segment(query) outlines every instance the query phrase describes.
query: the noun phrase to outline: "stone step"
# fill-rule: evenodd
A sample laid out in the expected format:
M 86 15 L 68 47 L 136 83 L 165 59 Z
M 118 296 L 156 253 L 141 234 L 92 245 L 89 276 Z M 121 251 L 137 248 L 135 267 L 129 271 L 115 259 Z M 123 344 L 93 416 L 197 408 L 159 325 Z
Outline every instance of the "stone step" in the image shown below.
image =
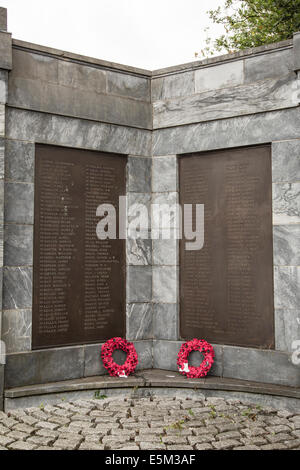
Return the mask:
M 4 397 L 12 399 L 40 395 L 92 390 L 102 390 L 126 388 L 166 388 L 183 389 L 204 390 L 229 391 L 269 395 L 300 399 L 300 388 L 227 378 L 209 376 L 201 379 L 189 379 L 176 372 L 156 369 L 138 371 L 136 375 L 125 378 L 121 378 L 105 376 L 98 376 L 41 384 L 11 388 L 4 391 Z

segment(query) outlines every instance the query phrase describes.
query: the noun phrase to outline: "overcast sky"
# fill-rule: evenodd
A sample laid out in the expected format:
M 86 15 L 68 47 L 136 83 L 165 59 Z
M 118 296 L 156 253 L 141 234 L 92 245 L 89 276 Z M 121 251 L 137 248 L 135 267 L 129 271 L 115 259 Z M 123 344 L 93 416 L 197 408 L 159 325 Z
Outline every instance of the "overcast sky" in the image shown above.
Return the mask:
M 158 68 L 194 61 L 194 52 L 198 51 L 203 47 L 206 36 L 204 27 L 211 25 L 212 36 L 219 35 L 221 28 L 212 24 L 207 16 L 207 10 L 224 4 L 224 0 L 65 0 L 0 0 L 0 6 L 8 8 L 8 30 L 12 33 L 14 38 L 115 62 L 153 70 Z

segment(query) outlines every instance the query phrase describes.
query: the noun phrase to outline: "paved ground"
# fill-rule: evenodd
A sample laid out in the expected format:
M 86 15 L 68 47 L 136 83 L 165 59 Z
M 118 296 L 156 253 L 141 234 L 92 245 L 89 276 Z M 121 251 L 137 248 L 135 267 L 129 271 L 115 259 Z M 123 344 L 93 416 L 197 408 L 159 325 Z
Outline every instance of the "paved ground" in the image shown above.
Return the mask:
M 153 450 L 168 449 L 172 450 L 243 449 L 300 449 L 300 413 L 296 415 L 287 411 L 278 411 L 244 403 L 237 400 L 225 400 L 218 398 L 213 398 L 194 400 L 175 398 L 118 398 L 110 399 L 99 397 L 99 399 L 79 400 L 72 402 L 63 401 L 55 406 L 43 406 L 21 410 L 15 410 L 5 414 L 0 411 L 0 450 L 41 450 L 58 449 L 67 450 L 80 449 L 87 450 L 120 449 L 136 450 L 143 449 Z

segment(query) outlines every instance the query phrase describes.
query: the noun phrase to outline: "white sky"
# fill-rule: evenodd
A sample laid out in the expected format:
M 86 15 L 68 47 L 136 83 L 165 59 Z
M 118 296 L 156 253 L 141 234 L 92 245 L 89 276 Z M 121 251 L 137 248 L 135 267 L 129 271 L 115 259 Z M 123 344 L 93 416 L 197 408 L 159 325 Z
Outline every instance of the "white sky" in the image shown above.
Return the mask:
M 97 58 L 151 70 L 195 60 L 194 53 L 203 47 L 206 35 L 203 29 L 207 26 L 211 26 L 211 36 L 218 36 L 222 31 L 221 27 L 212 24 L 206 11 L 224 4 L 224 0 L 66 0 L 0 0 L 0 6 L 8 8 L 8 30 L 12 33 L 14 38 L 60 49 Z

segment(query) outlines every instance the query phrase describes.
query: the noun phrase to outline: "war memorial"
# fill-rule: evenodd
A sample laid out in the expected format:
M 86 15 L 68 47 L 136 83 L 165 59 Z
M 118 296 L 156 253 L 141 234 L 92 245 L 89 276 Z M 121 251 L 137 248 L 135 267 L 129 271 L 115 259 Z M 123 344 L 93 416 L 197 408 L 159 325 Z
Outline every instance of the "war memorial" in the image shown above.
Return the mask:
M 300 43 L 300 32 L 291 40 L 154 71 L 143 70 L 20 41 L 7 32 L 6 9 L 0 9 L 0 75 L 1 293 L 0 330 L 1 334 L 0 401 L 4 421 L 0 426 L 0 447 L 27 448 L 47 447 L 72 448 L 71 440 L 54 434 L 60 426 L 67 426 L 78 413 L 86 418 L 73 448 L 107 448 L 117 428 L 128 435 L 119 439 L 119 448 L 179 448 L 235 448 L 241 446 L 279 448 L 300 447 Z M 179 419 L 203 413 L 204 418 L 225 408 L 236 407 L 246 413 L 251 402 L 257 415 L 255 428 L 262 429 L 259 408 L 266 408 L 264 431 L 255 435 L 251 426 L 227 425 L 216 421 L 211 440 L 202 440 L 196 430 L 179 438 L 150 432 L 147 426 L 135 437 L 133 422 L 144 422 L 151 403 L 170 414 L 162 419 L 166 426 Z M 206 376 L 191 379 L 178 372 L 178 355 L 182 344 L 197 338 L 213 346 L 214 359 Z M 116 336 L 133 344 L 138 363 L 131 376 L 109 377 L 101 356 L 102 345 Z M 282 439 L 265 437 L 271 427 L 281 426 Z M 196 368 L 202 361 L 200 351 L 193 351 L 188 362 Z M 107 434 L 100 421 L 101 410 L 111 424 Z M 196 204 L 201 222 L 199 235 L 195 234 Z M 28 440 L 21 434 L 42 421 Z M 103 237 L 104 219 L 110 223 L 105 227 L 115 236 Z M 121 351 L 114 358 L 120 366 L 126 357 Z M 132 422 L 124 423 L 129 408 Z M 219 440 L 218 433 L 229 433 Z M 153 443 L 145 440 L 152 433 Z

